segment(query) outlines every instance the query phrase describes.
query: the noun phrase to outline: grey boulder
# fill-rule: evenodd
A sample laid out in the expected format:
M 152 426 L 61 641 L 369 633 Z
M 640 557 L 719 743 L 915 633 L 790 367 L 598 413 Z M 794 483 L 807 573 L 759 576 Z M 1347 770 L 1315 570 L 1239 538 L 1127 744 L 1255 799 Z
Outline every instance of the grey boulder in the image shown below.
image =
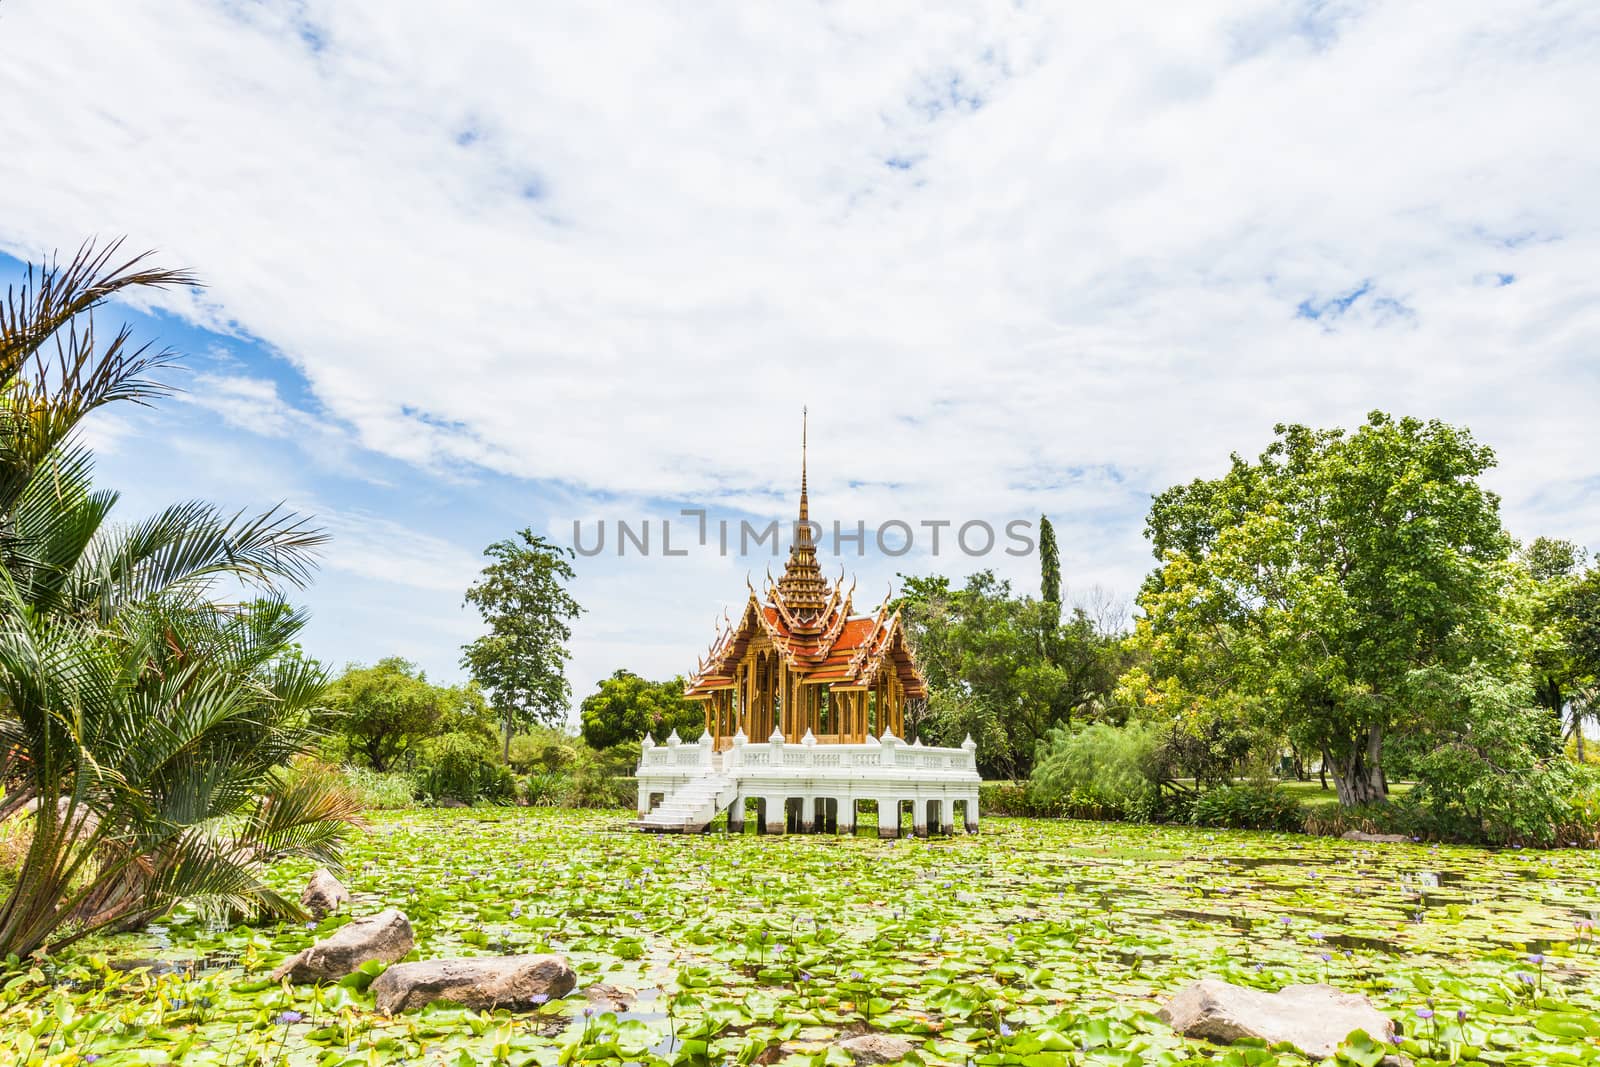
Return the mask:
M 1183 1035 L 1227 1044 L 1242 1038 L 1256 1038 L 1272 1044 L 1288 1043 L 1310 1058 L 1330 1058 L 1351 1032 L 1362 1029 L 1374 1042 L 1387 1042 L 1394 1033 L 1394 1021 L 1376 1009 L 1367 998 L 1323 984 L 1293 985 L 1274 993 L 1234 985 L 1217 979 L 1203 979 L 1180 990 L 1160 1011 L 1160 1017 Z
M 330 913 L 336 912 L 350 902 L 350 894 L 344 885 L 337 880 L 327 868 L 318 868 L 312 875 L 300 899 L 300 903 L 310 914 L 319 919 Z
M 904 1059 L 914 1049 L 910 1042 L 897 1036 L 879 1033 L 869 1033 L 841 1041 L 837 1045 L 847 1052 L 858 1065 L 873 1065 L 893 1063 Z
M 390 908 L 376 914 L 355 919 L 323 939 L 284 961 L 270 976 L 275 981 L 288 977 L 293 984 L 336 980 L 352 973 L 363 964 L 372 961 L 392 963 L 404 957 L 414 946 L 414 935 L 407 917 L 397 909 Z
M 370 986 L 377 1010 L 388 1015 L 423 1007 L 432 1001 L 444 1001 L 476 1010 L 527 1010 L 568 994 L 576 984 L 576 974 L 564 958 L 554 955 L 528 955 L 416 961 L 387 968 Z

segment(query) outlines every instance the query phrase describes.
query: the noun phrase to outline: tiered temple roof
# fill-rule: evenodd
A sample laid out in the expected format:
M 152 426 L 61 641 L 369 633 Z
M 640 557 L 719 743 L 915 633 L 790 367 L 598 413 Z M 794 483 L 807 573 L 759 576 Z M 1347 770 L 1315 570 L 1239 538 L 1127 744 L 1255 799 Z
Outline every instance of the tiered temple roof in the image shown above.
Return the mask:
M 789 556 L 782 576 L 775 583 L 769 575 L 760 595 L 752 585 L 739 618 L 719 621 L 717 635 L 686 686 L 687 697 L 715 701 L 720 694 L 741 694 L 724 698 L 737 706 L 731 709 L 741 721 L 744 702 L 762 703 L 768 691 L 788 694 L 796 705 L 797 721 L 811 725 L 821 701 L 813 696 L 807 705 L 801 686 L 835 694 L 846 708 L 850 694 L 878 693 L 871 703 L 873 728 L 897 731 L 903 701 L 926 697 L 926 685 L 909 647 L 898 611 L 890 611 L 888 597 L 872 614 L 852 615 L 854 586 L 824 578 L 817 558 L 814 527 L 810 520 L 803 433 L 801 489 L 799 515 Z M 752 648 L 777 656 L 782 677 L 774 690 L 760 671 L 751 672 Z M 869 707 L 863 696 L 859 708 Z M 875 712 L 881 702 L 885 714 Z

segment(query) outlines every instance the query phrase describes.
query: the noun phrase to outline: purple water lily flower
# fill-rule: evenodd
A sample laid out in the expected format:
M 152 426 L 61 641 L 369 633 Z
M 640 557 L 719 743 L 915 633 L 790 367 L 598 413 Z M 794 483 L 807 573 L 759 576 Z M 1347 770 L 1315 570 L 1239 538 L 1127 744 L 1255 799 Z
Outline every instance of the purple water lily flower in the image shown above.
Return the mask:
M 1000 1036 L 1005 1037 L 1013 1036 L 1013 1030 L 1009 1025 L 1002 1021 L 1000 1025 L 999 1032 Z
M 304 1016 L 301 1012 L 293 1010 L 287 1010 L 279 1014 L 277 1021 L 281 1024 L 288 1025 L 303 1021 Z
M 1417 1018 L 1425 1021 L 1433 1018 L 1434 1014 L 1433 1009 L 1424 1007 L 1415 1009 L 1414 1013 Z

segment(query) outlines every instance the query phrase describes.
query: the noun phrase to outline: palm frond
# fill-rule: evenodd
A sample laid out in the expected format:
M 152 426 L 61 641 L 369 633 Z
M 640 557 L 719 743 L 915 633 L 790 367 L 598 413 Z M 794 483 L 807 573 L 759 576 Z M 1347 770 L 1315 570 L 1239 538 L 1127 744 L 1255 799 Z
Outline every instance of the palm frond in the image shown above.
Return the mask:
M 198 280 L 189 272 L 147 266 L 150 251 L 124 260 L 117 258 L 124 240 L 119 239 L 99 248 L 93 240 L 85 242 L 65 267 L 55 260 L 28 268 L 22 285 L 8 287 L 5 299 L 0 304 L 0 381 L 15 377 L 40 348 L 63 327 L 122 290 L 147 287 L 158 288 L 199 285 Z
M 227 577 L 271 589 L 279 581 L 300 587 L 310 580 L 318 549 L 327 542 L 327 535 L 302 516 L 276 507 L 253 517 L 240 512 L 227 517 L 209 503 L 189 502 L 168 507 L 158 514 L 128 527 L 110 528 L 84 551 L 73 595 L 80 603 L 100 605 L 101 618 L 109 618 L 127 607 L 162 595 L 201 596 L 217 581 Z

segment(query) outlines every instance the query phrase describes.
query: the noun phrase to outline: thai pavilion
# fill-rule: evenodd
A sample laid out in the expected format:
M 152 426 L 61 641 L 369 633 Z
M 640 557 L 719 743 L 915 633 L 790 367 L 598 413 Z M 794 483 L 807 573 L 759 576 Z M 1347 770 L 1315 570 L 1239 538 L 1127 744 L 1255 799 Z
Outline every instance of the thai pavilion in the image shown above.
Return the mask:
M 751 806 L 760 832 L 855 830 L 858 803 L 875 802 L 880 837 L 898 836 L 908 805 L 914 831 L 920 835 L 953 829 L 958 806 L 966 829 L 975 833 L 978 819 L 975 746 L 969 738 L 960 749 L 935 748 L 904 742 L 906 704 L 926 697 L 926 685 L 907 642 L 900 616 L 886 601 L 870 614 L 853 615 L 852 591 L 822 575 L 809 510 L 803 439 L 799 516 L 782 578 L 767 580 L 760 596 L 752 587 L 737 621 L 725 620 L 688 683 L 685 694 L 704 706 L 704 731 L 697 743 L 682 742 L 675 733 L 663 747 L 646 738 L 638 771 L 640 827 L 664 832 L 698 832 L 726 809 L 728 830 L 741 833 Z

